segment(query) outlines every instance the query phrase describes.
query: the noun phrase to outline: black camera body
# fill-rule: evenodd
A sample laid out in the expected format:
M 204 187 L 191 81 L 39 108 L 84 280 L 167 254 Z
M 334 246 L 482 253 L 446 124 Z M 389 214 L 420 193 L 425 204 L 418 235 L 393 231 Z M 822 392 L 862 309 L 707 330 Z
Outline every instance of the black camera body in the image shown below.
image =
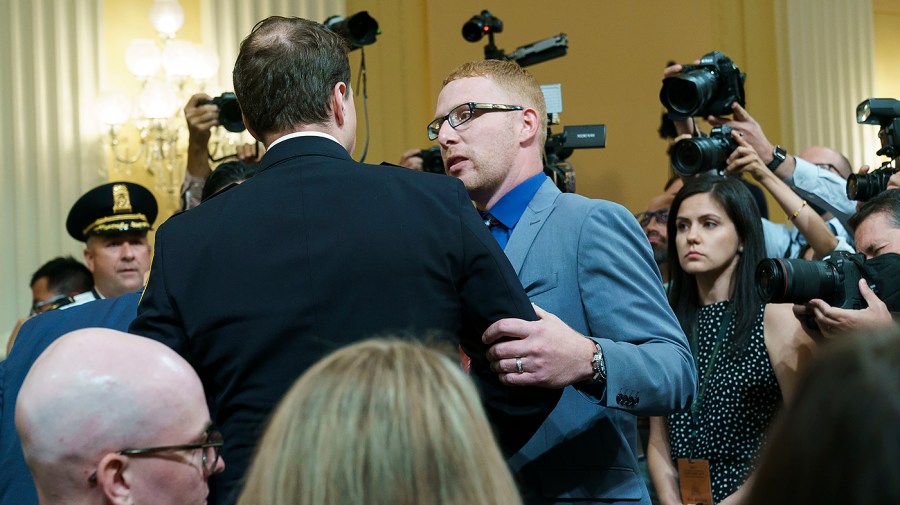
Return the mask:
M 690 117 L 705 117 L 711 115 L 727 115 L 732 113 L 731 104 L 737 101 L 741 106 L 745 106 L 744 82 L 747 76 L 739 70 L 732 60 L 717 50 L 703 56 L 698 65 L 684 65 L 681 72 L 665 78 L 660 93 L 660 99 L 673 119 L 686 119 Z
M 687 139 L 683 139 L 675 143 L 671 150 L 670 157 L 672 166 L 676 173 L 682 176 L 693 176 L 703 172 L 714 170 L 721 170 L 725 168 L 727 159 L 738 146 L 732 135 L 732 128 L 724 125 L 712 129 L 708 137 L 698 137 Z
M 417 156 L 423 160 L 422 171 L 430 173 L 444 174 L 446 173 L 439 146 L 432 146 L 426 149 L 421 150 Z
M 882 165 L 881 169 L 873 171 L 863 175 L 852 174 L 848 177 L 847 186 L 847 197 L 853 200 L 866 201 L 886 190 L 889 179 L 898 171 L 898 167 L 893 167 L 889 164 L 900 155 L 900 107 L 900 101 L 893 99 L 870 98 L 860 103 L 857 107 L 857 123 L 862 124 L 880 125 L 879 136 L 881 147 L 876 154 L 887 157 L 891 160 Z
M 810 261 L 786 258 L 766 258 L 758 264 L 756 272 L 758 294 L 765 303 L 789 303 L 804 304 L 815 298 L 821 299 L 833 307 L 856 310 L 864 308 L 868 305 L 858 290 L 858 281 L 865 277 L 877 294 L 880 280 L 874 277 L 865 264 L 864 255 L 837 251 L 821 261 Z
M 606 126 L 602 124 L 595 125 L 581 125 L 565 126 L 562 133 L 553 134 L 548 126 L 548 133 L 545 143 L 545 162 L 544 171 L 546 175 L 552 179 L 561 192 L 575 193 L 575 173 L 572 164 L 565 160 L 572 155 L 575 149 L 606 148 Z
M 245 130 L 241 110 L 237 101 L 236 96 L 233 92 L 224 92 L 223 94 L 210 100 L 199 100 L 197 105 L 214 104 L 219 108 L 219 114 L 218 119 L 220 124 L 227 130 L 233 132 L 241 132 Z

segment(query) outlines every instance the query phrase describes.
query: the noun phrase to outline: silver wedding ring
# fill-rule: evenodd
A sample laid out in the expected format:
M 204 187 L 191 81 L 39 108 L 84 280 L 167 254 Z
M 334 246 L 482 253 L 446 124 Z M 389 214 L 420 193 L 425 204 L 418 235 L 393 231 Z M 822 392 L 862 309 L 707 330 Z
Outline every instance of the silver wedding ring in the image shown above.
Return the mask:
M 523 373 L 524 371 L 523 367 L 522 358 L 520 357 L 516 357 L 516 369 L 518 373 Z

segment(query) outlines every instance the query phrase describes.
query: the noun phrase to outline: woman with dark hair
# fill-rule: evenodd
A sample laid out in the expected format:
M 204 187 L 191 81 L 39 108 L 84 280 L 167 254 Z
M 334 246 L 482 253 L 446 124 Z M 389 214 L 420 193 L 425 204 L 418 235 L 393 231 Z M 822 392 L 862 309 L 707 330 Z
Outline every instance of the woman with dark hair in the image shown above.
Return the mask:
M 710 491 L 713 503 L 737 503 L 774 415 L 795 386 L 797 371 L 815 344 L 795 316 L 790 305 L 764 305 L 756 290 L 755 269 L 766 253 L 759 212 L 748 189 L 737 179 L 702 175 L 686 182 L 672 203 L 668 220 L 670 303 L 690 341 L 698 373 L 699 391 L 689 411 L 652 419 L 648 462 L 661 504 L 708 503 Z

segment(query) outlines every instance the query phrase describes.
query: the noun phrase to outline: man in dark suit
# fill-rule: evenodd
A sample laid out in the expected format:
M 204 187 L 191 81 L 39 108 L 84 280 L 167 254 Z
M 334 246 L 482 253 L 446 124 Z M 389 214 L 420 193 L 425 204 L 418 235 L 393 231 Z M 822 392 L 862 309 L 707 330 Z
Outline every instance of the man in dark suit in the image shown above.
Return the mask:
M 259 23 L 242 43 L 234 70 L 234 85 L 248 131 L 268 148 L 257 176 L 206 201 L 203 205 L 167 220 L 158 230 L 150 279 L 130 332 L 167 343 L 193 364 L 215 402 L 215 420 L 224 434 L 223 456 L 228 463 L 220 481 L 226 502 L 231 503 L 267 416 L 297 377 L 323 355 L 343 345 L 375 335 L 403 333 L 419 337 L 431 335 L 459 340 L 473 360 L 472 368 L 502 444 L 509 451 L 523 445 L 557 402 L 561 392 L 536 388 L 504 388 L 489 369 L 481 336 L 490 323 L 505 317 L 536 318 L 509 262 L 482 224 L 461 183 L 451 178 L 398 168 L 361 165 L 350 158 L 355 142 L 356 117 L 344 40 L 321 25 L 304 19 L 271 17 Z
M 461 65 L 445 81 L 428 134 L 439 141 L 448 174 L 462 180 L 496 239 L 502 244 L 532 302 L 539 306 L 540 321 L 501 320 L 486 331 L 485 342 L 495 343 L 487 354 L 505 384 L 565 387 L 562 399 L 538 432 L 509 463 L 518 474 L 527 503 L 650 504 L 637 464 L 635 415 L 663 415 L 689 405 L 696 389 L 696 374 L 685 335 L 668 305 L 649 245 L 634 217 L 620 205 L 561 192 L 543 173 L 542 157 L 547 129 L 544 97 L 532 75 L 509 61 L 486 60 Z

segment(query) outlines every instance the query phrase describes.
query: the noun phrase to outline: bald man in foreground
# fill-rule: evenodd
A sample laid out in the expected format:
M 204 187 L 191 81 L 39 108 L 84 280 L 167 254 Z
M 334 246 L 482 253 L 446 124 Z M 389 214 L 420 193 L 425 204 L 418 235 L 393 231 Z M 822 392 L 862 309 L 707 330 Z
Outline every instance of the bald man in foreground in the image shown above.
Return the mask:
M 57 340 L 38 358 L 26 377 L 17 400 L 15 422 L 27 463 L 34 479 L 41 505 L 69 503 L 103 503 L 108 504 L 151 503 L 159 505 L 204 503 L 208 492 L 207 479 L 224 468 L 224 462 L 219 458 L 220 436 L 210 430 L 211 421 L 200 380 L 189 364 L 167 347 L 154 341 L 109 329 L 89 328 L 68 333 Z

